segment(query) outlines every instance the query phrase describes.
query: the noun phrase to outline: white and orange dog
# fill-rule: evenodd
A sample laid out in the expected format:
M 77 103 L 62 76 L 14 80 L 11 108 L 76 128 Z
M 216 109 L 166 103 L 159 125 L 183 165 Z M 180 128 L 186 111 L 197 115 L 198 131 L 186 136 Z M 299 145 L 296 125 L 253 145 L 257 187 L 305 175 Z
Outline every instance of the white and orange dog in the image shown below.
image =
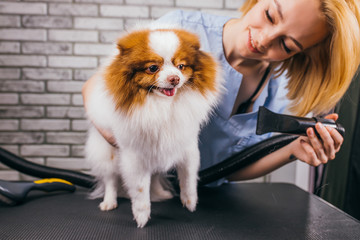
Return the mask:
M 160 200 L 172 198 L 172 193 L 163 187 L 161 180 L 164 173 L 173 168 L 177 170 L 181 190 L 180 197 L 183 204 L 191 211 L 195 210 L 197 202 L 197 182 L 200 159 L 198 147 L 198 136 L 200 125 L 206 121 L 212 108 L 217 104 L 222 87 L 222 81 L 215 60 L 207 53 L 201 51 L 198 37 L 194 34 L 179 28 L 168 28 L 164 27 L 141 29 L 130 32 L 119 39 L 117 44 L 119 52 L 113 59 L 96 74 L 94 91 L 88 96 L 87 107 L 88 116 L 96 127 L 91 126 L 86 147 L 86 156 L 90 163 L 92 170 L 98 181 L 94 195 L 102 195 L 104 199 L 100 204 L 101 210 L 106 211 L 116 208 L 120 188 L 131 199 L 133 215 L 139 227 L 143 227 L 150 218 L 150 200 Z M 117 147 L 112 146 L 98 133 L 97 127 L 111 132 L 116 139 Z

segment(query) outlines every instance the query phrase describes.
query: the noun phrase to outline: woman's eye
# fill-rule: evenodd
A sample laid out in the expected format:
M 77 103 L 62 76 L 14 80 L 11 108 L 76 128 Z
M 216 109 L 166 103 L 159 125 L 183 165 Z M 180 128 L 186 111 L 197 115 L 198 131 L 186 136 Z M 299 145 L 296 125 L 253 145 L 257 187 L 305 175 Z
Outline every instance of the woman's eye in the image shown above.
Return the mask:
M 146 72 L 151 73 L 156 73 L 159 69 L 160 68 L 156 65 L 152 65 L 146 69 Z
M 178 64 L 178 69 L 183 70 L 184 70 L 185 66 L 184 64 L 180 64 L 179 66 Z
M 288 52 L 288 54 L 291 53 L 291 49 L 288 48 L 284 40 L 285 39 L 281 39 L 281 43 L 283 47 L 287 54 Z
M 266 10 L 265 13 L 267 19 L 272 23 L 274 23 L 273 19 L 270 15 L 269 10 Z

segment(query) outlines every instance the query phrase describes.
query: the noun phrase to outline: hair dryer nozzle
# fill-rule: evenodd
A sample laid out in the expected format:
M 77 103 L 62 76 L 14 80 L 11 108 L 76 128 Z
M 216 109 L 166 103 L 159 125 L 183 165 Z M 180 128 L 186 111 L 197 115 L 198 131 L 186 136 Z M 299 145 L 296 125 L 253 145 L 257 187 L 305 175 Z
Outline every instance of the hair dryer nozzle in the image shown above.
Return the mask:
M 299 117 L 288 115 L 282 114 L 278 114 L 271 111 L 266 108 L 261 106 L 259 109 L 257 123 L 256 134 L 259 135 L 270 132 L 277 132 L 290 134 L 301 135 L 306 135 L 306 128 L 313 127 L 317 135 L 318 135 L 315 128 L 315 124 L 320 121 L 323 125 L 332 127 L 336 129 L 343 137 L 345 133 L 344 127 L 334 121 L 330 119 L 316 118 L 318 117 L 311 118 Z

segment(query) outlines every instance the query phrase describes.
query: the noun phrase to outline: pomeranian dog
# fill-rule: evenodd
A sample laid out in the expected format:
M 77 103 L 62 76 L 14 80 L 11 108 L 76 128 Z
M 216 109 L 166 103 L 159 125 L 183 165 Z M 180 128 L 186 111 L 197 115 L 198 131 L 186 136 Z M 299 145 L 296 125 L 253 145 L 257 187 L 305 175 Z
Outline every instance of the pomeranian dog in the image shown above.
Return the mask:
M 96 74 L 94 90 L 87 98 L 87 112 L 92 124 L 89 130 L 85 151 L 93 173 L 99 183 L 93 193 L 95 197 L 104 197 L 99 206 L 103 212 L 117 208 L 117 196 L 125 196 L 131 199 L 132 211 L 138 227 L 144 227 L 150 217 L 150 201 L 169 199 L 173 196 L 163 183 L 164 174 L 171 169 L 176 169 L 180 186 L 180 199 L 190 212 L 195 210 L 197 203 L 197 183 L 200 158 L 198 147 L 198 135 L 201 124 L 207 120 L 211 111 L 218 101 L 222 87 L 222 80 L 220 76 L 217 63 L 211 55 L 201 50 L 198 36 L 181 28 L 172 28 L 163 26 L 129 31 L 117 41 L 118 54 Z M 100 128 L 111 132 L 116 141 L 117 147 L 110 145 L 98 131 Z

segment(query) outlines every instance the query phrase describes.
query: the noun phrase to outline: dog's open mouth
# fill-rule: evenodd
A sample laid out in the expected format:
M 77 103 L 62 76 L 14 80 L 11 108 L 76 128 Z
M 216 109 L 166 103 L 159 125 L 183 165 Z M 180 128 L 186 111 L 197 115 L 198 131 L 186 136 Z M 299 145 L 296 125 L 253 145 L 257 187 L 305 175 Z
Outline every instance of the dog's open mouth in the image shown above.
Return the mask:
M 157 87 L 156 89 L 163 94 L 170 97 L 175 95 L 176 91 L 176 89 L 174 88 L 163 88 Z

